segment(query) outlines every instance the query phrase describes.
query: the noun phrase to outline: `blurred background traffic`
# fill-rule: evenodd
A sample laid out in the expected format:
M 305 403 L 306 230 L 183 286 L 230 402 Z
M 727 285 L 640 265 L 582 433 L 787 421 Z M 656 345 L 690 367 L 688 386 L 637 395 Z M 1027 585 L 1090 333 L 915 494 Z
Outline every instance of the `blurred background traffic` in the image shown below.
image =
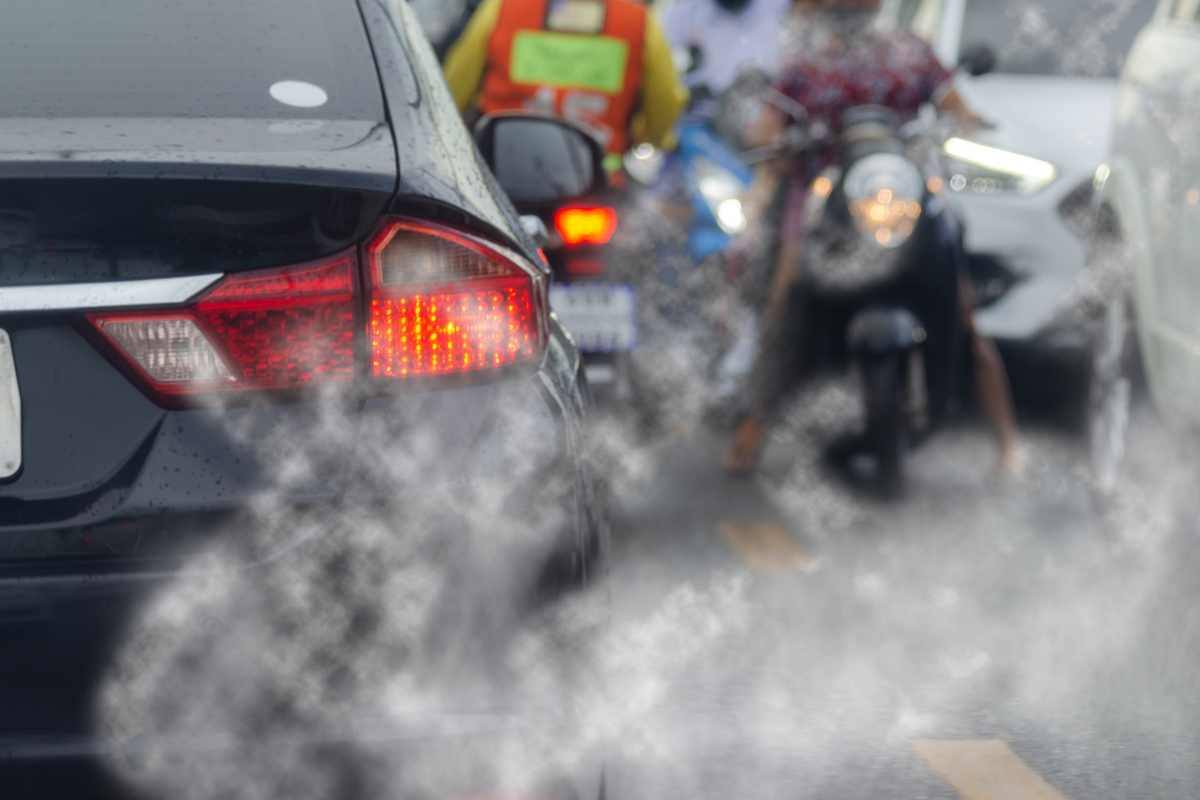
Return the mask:
M 556 280 L 552 304 L 582 349 L 616 489 L 614 580 L 627 615 L 651 614 L 665 591 L 736 562 L 757 576 L 741 659 L 716 646 L 671 679 L 672 714 L 688 707 L 699 730 L 725 716 L 696 709 L 717 695 L 778 701 L 739 721 L 738 734 L 680 733 L 677 719 L 656 729 L 671 751 L 712 755 L 706 779 L 642 775 L 664 797 L 684 787 L 703 796 L 941 797 L 1190 796 L 1200 778 L 1186 762 L 1199 743 L 1184 730 L 1196 707 L 1183 667 L 1196 654 L 1185 566 L 1194 562 L 1195 506 L 1180 489 L 1193 480 L 1199 384 L 1200 130 L 1200 5 L 1192 0 L 902 0 L 827 2 L 667 0 L 652 5 L 649 37 L 662 36 L 687 99 L 671 109 L 670 90 L 645 84 L 615 148 L 610 134 L 607 192 L 554 209 L 514 198 L 522 212 L 539 218 Z M 456 88 L 480 5 L 413 1 L 466 113 L 488 94 Z M 531 107 L 604 129 L 591 107 L 547 95 Z M 659 130 L 644 128 L 649 104 L 660 106 Z M 494 48 L 477 67 L 496 69 Z M 667 136 L 660 118 L 679 114 Z M 913 749 L 896 757 L 897 738 Z
M 1150 257 L 1152 236 L 1136 232 L 1168 211 L 1146 209 L 1146 187 L 1119 192 L 1125 181 L 1147 182 L 1149 170 L 1130 159 L 1151 152 L 1185 185 L 1172 190 L 1174 215 L 1187 214 L 1190 183 L 1173 168 L 1190 158 L 1184 135 L 1150 144 L 1145 104 L 1183 124 L 1182 99 L 1157 94 L 1170 68 L 1186 74 L 1186 39 L 1196 11 L 1185 3 L 1109 0 L 1067 5 L 1042 2 L 971 3 L 966 0 L 889 0 L 879 3 L 673 1 L 654 4 L 651 13 L 689 95 L 681 107 L 652 73 L 622 139 L 608 197 L 576 207 L 541 211 L 554 244 L 548 249 L 557 272 L 554 306 L 587 353 L 590 382 L 600 393 L 613 392 L 640 423 L 667 413 L 735 423 L 772 405 L 753 366 L 764 342 L 764 312 L 795 262 L 806 261 L 804 284 L 832 260 L 828 251 L 798 244 L 815 233 L 844 251 L 851 238 L 837 233 L 839 209 L 816 208 L 799 194 L 843 196 L 851 167 L 842 114 L 891 106 L 897 149 L 916 171 L 902 175 L 858 170 L 864 192 L 893 197 L 899 183 L 914 184 L 901 199 L 922 204 L 920 219 L 943 214 L 962 244 L 949 275 L 962 274 L 971 312 L 968 328 L 935 336 L 966 356 L 934 353 L 925 371 L 935 408 L 976 405 L 1011 452 L 1017 439 L 1000 384 L 1008 383 L 1024 412 L 1073 425 L 1087 437 L 1098 482 L 1111 489 L 1125 441 L 1129 408 L 1145 374 L 1160 409 L 1181 393 L 1154 388 L 1193 368 L 1145 366 L 1148 351 L 1176 360 L 1186 323 L 1156 338 L 1165 300 L 1181 293 L 1150 289 L 1151 274 L 1187 260 L 1177 248 L 1169 259 Z M 413 3 L 469 116 L 480 87 L 462 79 L 463 51 L 478 47 L 467 28 L 480 3 Z M 894 271 L 901 274 L 905 251 L 931 259 L 904 221 L 904 205 L 868 208 L 852 196 L 841 204 L 859 230 L 869 214 L 900 216 L 867 233 L 881 249 L 896 252 Z M 860 274 L 876 256 L 861 249 L 838 255 L 837 282 L 859 281 L 863 308 L 882 305 L 872 290 L 887 282 Z M 816 371 L 852 354 L 824 352 L 799 365 L 774 360 L 758 372 Z M 588 123 L 597 117 L 577 101 L 543 108 Z M 655 114 L 678 119 L 670 136 L 638 129 Z M 826 338 L 845 340 L 853 314 L 825 325 Z M 993 361 L 993 341 L 1005 365 L 971 377 L 964 374 Z M 917 325 L 938 328 L 927 312 L 915 314 Z M 1136 76 L 1157 70 L 1153 90 Z M 836 341 L 825 350 L 845 350 L 846 341 Z

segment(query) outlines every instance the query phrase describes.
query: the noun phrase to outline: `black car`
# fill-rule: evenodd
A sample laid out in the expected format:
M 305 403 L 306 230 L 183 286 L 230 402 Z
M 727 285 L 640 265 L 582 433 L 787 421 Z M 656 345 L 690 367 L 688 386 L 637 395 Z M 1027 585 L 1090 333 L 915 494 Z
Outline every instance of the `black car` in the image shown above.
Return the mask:
M 0 536 L 0 796 L 89 796 L 115 760 L 138 758 L 113 744 L 165 735 L 163 730 L 113 730 L 98 693 L 136 682 L 155 655 L 127 650 L 169 595 L 215 557 L 244 593 L 261 589 L 266 602 L 324 580 L 319 596 L 348 605 L 347 655 L 323 654 L 353 673 L 354 642 L 377 635 L 380 609 L 350 591 L 373 566 L 368 586 L 385 587 L 396 550 L 441 569 L 429 630 L 465 632 L 479 616 L 494 633 L 503 607 L 521 612 L 594 574 L 605 546 L 605 509 L 583 445 L 586 404 L 577 350 L 548 310 L 548 269 L 457 112 L 408 4 L 394 0 L 116 0 L 94 4 L 7 0 L 0 14 Z M 593 148 L 574 129 L 546 120 L 511 116 L 485 124 L 489 158 L 508 180 L 546 182 L 565 198 L 594 190 Z M 329 620 L 315 612 L 280 635 L 283 648 Z M 226 646 L 220 626 L 210 627 L 190 663 Z M 197 683 L 182 680 L 166 694 L 201 702 Z M 488 649 L 446 645 L 484 668 Z

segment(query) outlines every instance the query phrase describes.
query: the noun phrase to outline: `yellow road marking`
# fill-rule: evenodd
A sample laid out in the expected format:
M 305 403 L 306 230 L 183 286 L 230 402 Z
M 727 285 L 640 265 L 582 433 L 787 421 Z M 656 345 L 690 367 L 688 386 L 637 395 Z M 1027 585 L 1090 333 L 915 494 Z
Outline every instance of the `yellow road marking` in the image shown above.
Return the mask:
M 746 523 L 722 522 L 719 526 L 720 533 L 737 555 L 750 567 L 757 570 L 774 572 L 804 570 L 814 567 L 815 560 L 795 539 L 786 528 L 776 523 Z
M 952 741 L 921 740 L 913 743 L 914 750 L 928 765 L 936 773 L 957 791 L 964 800 L 1067 800 L 1064 796 L 1028 767 L 1005 742 L 997 740 L 974 740 Z

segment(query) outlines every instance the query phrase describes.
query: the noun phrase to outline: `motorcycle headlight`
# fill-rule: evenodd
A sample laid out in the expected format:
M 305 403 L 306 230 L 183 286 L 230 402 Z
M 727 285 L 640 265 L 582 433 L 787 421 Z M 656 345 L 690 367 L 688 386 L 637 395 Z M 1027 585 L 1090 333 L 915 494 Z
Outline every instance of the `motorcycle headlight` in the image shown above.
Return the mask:
M 848 171 L 844 184 L 844 192 L 851 215 L 858 230 L 867 238 L 886 249 L 898 248 L 910 239 L 923 213 L 922 202 L 925 186 L 921 173 L 912 162 L 901 156 L 888 153 L 878 153 L 861 158 Z
M 731 236 L 735 236 L 744 232 L 748 223 L 741 197 L 744 188 L 743 184 L 736 175 L 726 168 L 705 159 L 699 159 L 694 166 L 696 187 L 723 232 Z
M 950 161 L 950 187 L 957 192 L 968 191 L 979 194 L 1006 192 L 1033 194 L 1051 184 L 1058 177 L 1055 165 L 1043 160 L 965 139 L 955 137 L 947 140 L 943 146 L 943 151 Z

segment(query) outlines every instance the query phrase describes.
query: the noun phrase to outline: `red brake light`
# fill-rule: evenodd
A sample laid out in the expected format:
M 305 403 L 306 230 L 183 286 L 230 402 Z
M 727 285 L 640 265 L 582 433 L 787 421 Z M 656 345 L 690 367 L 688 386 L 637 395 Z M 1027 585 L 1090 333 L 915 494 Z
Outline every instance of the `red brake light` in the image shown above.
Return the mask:
M 554 226 L 566 246 L 591 245 L 605 245 L 612 241 L 618 227 L 618 215 L 615 209 L 608 207 L 568 207 L 557 210 L 554 217 Z
M 367 332 L 370 349 L 370 373 L 374 378 L 399 379 L 414 377 L 457 375 L 496 369 L 534 360 L 540 354 L 544 335 L 543 298 L 536 272 L 485 242 L 442 226 L 399 220 L 388 223 L 366 248 L 369 293 Z
M 236 379 L 245 386 L 262 389 L 285 389 L 305 385 L 316 379 L 346 381 L 353 378 L 355 320 L 354 255 L 347 253 L 335 259 L 311 266 L 228 277 L 194 307 L 205 327 L 214 333 L 232 361 Z
M 209 393 L 299 389 L 316 383 L 351 382 L 358 373 L 355 359 L 365 348 L 371 377 L 382 379 L 448 376 L 494 370 L 537 360 L 546 339 L 547 298 L 544 275 L 520 255 L 473 236 L 439 225 L 395 219 L 387 221 L 366 247 L 362 284 L 355 250 L 307 265 L 235 274 L 225 278 L 187 307 L 91 313 L 87 318 L 157 398 L 170 399 Z M 362 327 L 360 285 L 364 287 L 367 319 Z M 367 348 L 357 346 L 365 328 Z
M 228 276 L 189 308 L 172 311 L 139 311 L 91 314 L 88 318 L 140 376 L 159 396 L 181 396 L 207 392 L 295 389 L 319 380 L 349 381 L 354 375 L 355 288 L 355 259 L 351 252 L 305 266 Z

